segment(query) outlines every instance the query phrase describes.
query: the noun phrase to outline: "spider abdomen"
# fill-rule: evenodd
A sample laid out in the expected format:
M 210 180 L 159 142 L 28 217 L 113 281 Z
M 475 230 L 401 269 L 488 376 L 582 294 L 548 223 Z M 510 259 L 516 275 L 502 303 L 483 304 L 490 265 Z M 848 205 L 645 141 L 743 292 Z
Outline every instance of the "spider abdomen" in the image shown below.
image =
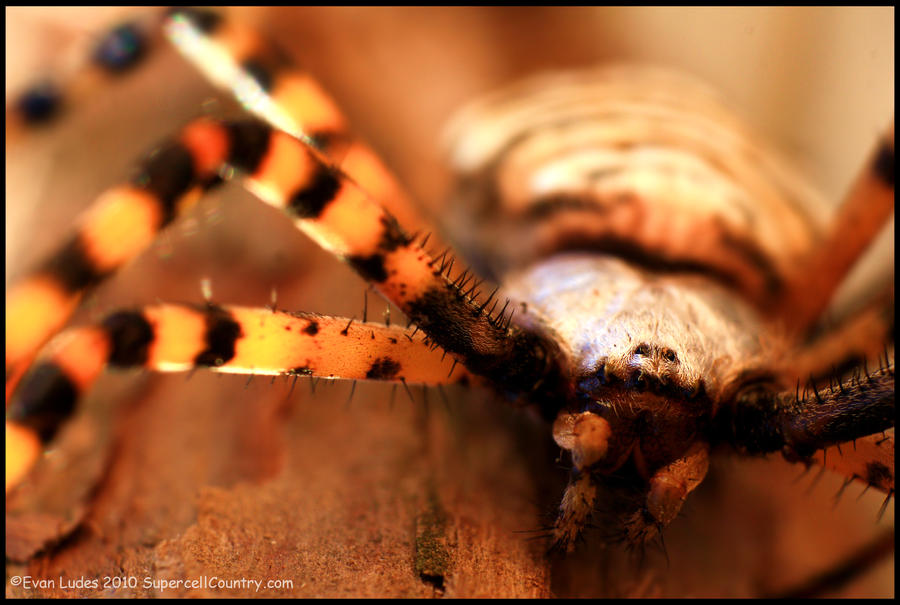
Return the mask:
M 809 213 L 817 195 L 770 154 L 704 85 L 657 68 L 615 67 L 545 76 L 526 81 L 467 108 L 451 128 L 451 158 L 461 177 L 456 207 L 466 208 L 459 237 L 468 255 L 496 277 L 558 251 L 589 250 L 620 256 L 657 271 L 701 273 L 735 290 L 764 308 L 782 292 L 789 268 L 821 238 L 821 226 Z

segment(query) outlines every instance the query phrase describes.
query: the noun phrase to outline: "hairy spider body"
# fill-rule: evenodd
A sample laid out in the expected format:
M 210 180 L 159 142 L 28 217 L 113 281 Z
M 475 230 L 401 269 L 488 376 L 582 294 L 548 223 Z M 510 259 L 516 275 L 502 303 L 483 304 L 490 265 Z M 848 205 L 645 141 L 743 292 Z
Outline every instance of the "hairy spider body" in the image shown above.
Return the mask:
M 762 422 L 775 420 L 773 433 L 735 438 L 733 404 L 759 395 L 762 410 L 771 400 L 767 394 L 793 388 L 788 377 L 772 369 L 797 340 L 781 321 L 769 321 L 796 264 L 820 244 L 824 231 L 801 206 L 805 192 L 783 174 L 753 174 L 759 155 L 745 166 L 740 152 L 717 150 L 726 168 L 704 166 L 704 156 L 677 139 L 703 139 L 688 127 L 659 144 L 652 129 L 640 124 L 607 146 L 610 156 L 585 158 L 585 148 L 605 149 L 588 135 L 610 136 L 607 126 L 578 115 L 549 124 L 531 119 L 532 132 L 499 129 L 498 144 L 475 142 L 483 158 L 457 157 L 457 168 L 464 173 L 462 190 L 473 203 L 475 220 L 459 231 L 465 255 L 486 275 L 501 283 L 515 314 L 491 312 L 492 297 L 477 297 L 471 278 L 451 274 L 449 260 L 425 263 L 436 278 L 451 275 L 450 285 L 421 286 L 415 263 L 401 267 L 397 250 L 416 258 L 420 240 L 405 235 L 380 213 L 363 231 L 374 237 L 357 253 L 345 247 L 364 238 L 336 236 L 344 221 L 332 233 L 300 220 L 319 220 L 325 208 L 341 206 L 355 196 L 337 173 L 301 169 L 303 195 L 290 191 L 288 208 L 300 227 L 340 256 L 402 308 L 431 340 L 439 343 L 515 401 L 536 403 L 553 426 L 555 442 L 571 452 L 575 468 L 553 534 L 560 547 L 571 547 L 601 499 L 624 487 L 626 495 L 611 518 L 629 542 L 647 542 L 675 518 L 687 494 L 704 478 L 709 448 L 729 444 L 756 453 L 783 449 L 804 460 L 811 454 L 790 438 L 782 420 L 761 415 Z M 206 309 L 143 308 L 140 313 L 110 315 L 103 323 L 103 335 L 115 352 L 98 356 L 94 373 L 105 363 L 170 370 L 197 367 L 266 373 L 259 352 L 240 360 L 252 326 L 271 323 L 263 312 L 210 305 Z M 414 348 L 406 360 L 392 350 L 387 333 L 384 356 L 373 347 L 358 374 L 307 360 L 271 362 L 272 374 L 402 379 L 409 368 L 413 379 L 436 385 L 449 380 L 420 373 Z M 193 317 L 196 335 L 178 337 L 189 351 L 180 363 L 165 346 L 161 333 L 179 333 L 160 317 L 170 312 Z M 228 162 L 266 183 L 259 159 L 269 154 L 239 143 L 239 159 Z M 871 425 L 856 427 L 864 435 L 894 424 L 880 397 Z M 458 150 L 465 147 L 465 127 L 476 133 L 493 132 L 469 112 L 457 128 Z M 574 98 L 590 99 L 594 74 L 576 77 Z M 307 339 L 316 318 L 295 319 L 297 337 Z M 621 72 L 609 82 L 627 88 L 642 72 Z M 41 420 L 27 408 L 14 410 L 13 419 Z M 665 101 L 651 100 L 648 114 L 671 109 Z M 585 139 L 570 142 L 564 131 L 574 124 Z M 278 342 L 267 329 L 259 332 L 267 350 Z M 351 323 L 333 328 L 339 337 L 353 337 Z M 147 343 L 162 350 L 160 366 L 152 362 Z M 893 369 L 890 361 L 875 382 L 879 388 Z M 812 451 L 837 440 L 828 438 L 812 444 Z M 635 89 L 663 91 L 666 87 L 637 85 Z M 612 104 L 634 97 L 610 95 Z M 746 199 L 765 199 L 767 204 L 747 204 Z M 709 116 L 709 105 L 696 115 Z

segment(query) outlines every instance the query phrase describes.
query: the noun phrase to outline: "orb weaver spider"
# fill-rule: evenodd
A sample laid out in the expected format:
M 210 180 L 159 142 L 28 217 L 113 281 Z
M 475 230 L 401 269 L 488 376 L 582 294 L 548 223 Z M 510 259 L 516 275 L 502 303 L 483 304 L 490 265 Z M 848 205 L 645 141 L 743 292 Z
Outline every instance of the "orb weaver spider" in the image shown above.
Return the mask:
M 236 501 L 231 499 L 236 495 L 226 496 L 214 490 L 203 494 L 203 500 L 205 508 L 202 512 L 201 520 L 195 528 L 195 534 L 204 532 L 211 533 L 215 533 L 222 530 L 221 526 L 217 528 L 215 519 L 226 509 L 230 511 L 229 506 L 233 506 Z M 362 516 L 369 515 L 374 515 L 375 513 L 369 510 L 371 504 L 378 504 L 379 502 L 376 496 L 379 492 L 377 483 L 378 469 L 370 469 L 369 477 L 365 478 L 358 476 L 354 473 L 355 490 L 365 491 L 371 494 L 372 500 L 364 503 L 356 501 L 355 506 L 359 508 L 366 508 L 366 513 Z M 295 467 L 296 469 L 294 476 L 295 478 L 306 477 L 303 481 L 316 482 L 320 485 L 328 485 L 328 478 L 321 475 L 328 473 L 319 468 L 310 468 L 309 464 L 304 464 L 300 461 L 292 459 L 292 463 L 299 462 Z M 213 298 L 216 302 L 220 300 L 227 301 L 244 302 L 241 296 L 240 287 L 237 288 L 238 292 L 229 292 L 227 289 L 228 278 L 223 277 L 212 279 L 213 287 Z M 178 381 L 177 388 L 182 389 L 184 388 L 202 390 L 208 390 L 217 387 L 221 393 L 223 389 L 220 385 L 216 387 L 216 382 L 210 380 L 197 386 L 197 382 L 208 380 L 197 375 L 186 386 L 182 381 Z M 343 433 L 345 441 L 347 435 L 352 435 L 355 440 L 367 430 L 374 430 L 380 435 L 382 439 L 389 439 L 388 435 L 392 433 L 378 433 L 380 425 L 374 427 L 366 426 L 364 421 L 359 427 L 347 427 L 348 432 Z M 465 582 L 467 577 L 466 573 L 471 571 L 460 564 L 453 579 L 454 584 L 449 584 L 448 587 L 458 590 L 462 587 L 466 586 Z M 252 393 L 245 396 L 248 398 L 263 400 L 268 396 L 265 393 L 278 387 L 268 387 L 268 383 L 260 390 L 259 381 L 250 385 L 249 389 L 253 389 Z M 327 416 L 331 416 L 330 420 L 337 423 L 344 422 L 350 422 L 355 420 L 354 415 L 366 412 L 359 410 L 356 402 L 359 398 L 358 393 L 352 405 L 352 415 L 348 418 L 342 415 L 337 419 L 334 418 L 335 412 L 331 411 L 323 414 Z M 505 541 L 501 538 L 505 554 L 509 555 L 511 560 L 516 560 L 512 551 L 518 547 L 521 553 L 522 545 L 518 540 Z M 278 508 L 274 506 L 266 507 L 261 498 L 252 508 L 248 509 L 254 511 L 256 516 L 264 516 L 268 513 Z M 363 543 L 371 544 L 373 542 L 380 544 L 391 542 L 391 536 L 377 535 L 378 531 L 370 535 L 367 535 Z M 256 477 L 265 476 L 268 471 L 270 473 L 275 472 L 270 467 L 268 470 L 261 468 L 252 468 L 244 471 L 248 474 L 243 476 Z M 490 432 L 483 426 L 477 431 L 483 434 L 483 440 L 498 439 L 503 439 L 496 435 L 497 429 L 492 426 Z M 460 530 L 458 525 L 459 536 L 455 539 L 460 543 L 456 544 L 459 553 L 466 552 L 464 546 L 466 542 L 466 537 L 465 532 Z M 422 426 L 427 433 L 431 434 L 436 430 L 440 431 L 433 426 L 435 420 L 430 420 L 424 421 L 420 419 L 418 426 Z M 432 453 L 418 451 L 414 448 L 405 450 L 408 457 L 414 455 L 428 459 L 436 454 Z M 321 451 L 327 452 L 330 449 L 335 449 L 340 447 L 335 444 L 341 442 L 341 437 L 336 437 L 332 435 L 330 439 L 325 440 L 330 443 Z M 400 416 L 401 412 L 395 410 L 388 420 L 388 424 L 402 424 L 404 421 L 404 417 Z M 284 307 L 289 294 L 284 291 L 287 289 L 279 287 L 278 302 L 278 307 Z M 501 464 L 494 462 L 494 468 L 502 468 L 507 475 L 514 475 L 515 471 L 510 468 L 508 464 Z M 317 532 L 311 531 L 315 524 L 314 520 L 308 520 L 305 529 L 306 533 L 314 538 Z M 352 519 L 345 517 L 339 521 L 347 526 L 353 526 L 359 532 L 359 525 L 366 526 L 363 524 L 354 524 Z M 352 304 L 344 314 L 350 316 L 355 313 L 359 316 L 358 302 Z M 414 509 L 419 511 L 419 517 L 427 516 L 422 513 L 429 511 L 428 506 L 419 503 Z M 243 487 L 238 489 L 239 497 L 247 497 L 248 493 L 255 490 L 248 487 Z M 131 422 L 135 423 L 148 422 L 148 415 L 140 415 L 140 409 L 137 413 L 140 419 L 132 418 Z M 278 500 L 278 487 L 276 487 L 274 492 L 269 492 L 268 497 L 268 504 L 273 504 L 272 499 Z M 327 463 L 327 455 L 320 454 L 316 461 L 316 465 L 321 466 Z M 504 424 L 514 423 L 519 422 L 504 416 L 501 420 L 493 419 L 495 423 L 500 422 Z M 53 560 L 58 563 L 65 561 L 65 554 L 55 553 Z M 160 295 L 160 298 L 164 300 L 178 299 L 179 295 L 182 299 L 188 295 L 182 293 L 175 297 Z M 306 561 L 307 565 L 306 569 L 315 570 L 317 561 Z M 296 305 L 289 305 L 293 308 L 302 308 L 306 309 L 310 308 L 308 302 Z M 317 285 L 321 284 L 322 274 L 311 278 L 313 283 Z M 477 466 L 481 465 L 486 468 L 492 466 L 487 461 L 479 459 Z M 334 307 L 329 308 L 322 308 L 321 311 L 334 313 L 340 311 Z M 453 497 L 443 493 L 439 499 L 446 502 L 448 499 L 452 501 Z M 235 536 L 234 528 L 228 527 L 225 531 L 226 535 Z M 277 406 L 273 405 L 270 408 L 270 413 L 268 421 L 273 422 L 272 416 Z M 279 397 L 268 394 L 269 399 L 278 399 L 284 396 L 284 391 L 280 391 Z M 119 303 L 118 306 L 133 306 L 133 300 L 129 300 L 125 303 Z M 258 299 L 256 301 L 250 300 L 244 304 L 254 304 L 259 307 L 261 303 Z M 229 484 L 230 478 L 224 479 L 220 478 L 211 482 L 215 484 L 217 480 Z M 515 508 L 523 508 L 522 502 L 517 501 L 513 503 Z M 396 448 L 398 452 L 403 452 L 400 444 L 394 443 L 392 446 Z M 491 481 L 496 481 L 496 474 L 491 479 L 487 480 L 481 479 L 483 483 L 491 483 Z M 459 519 L 466 519 L 466 513 L 460 513 L 456 522 L 459 523 Z M 314 541 L 308 543 L 321 550 L 322 546 Z M 537 581 L 541 576 L 533 575 L 528 577 L 533 581 Z M 344 281 L 350 281 L 352 278 L 348 272 L 344 277 Z M 252 519 L 242 519 L 248 523 L 244 526 L 252 526 Z M 504 493 L 503 490 L 493 486 L 494 492 Z M 172 555 L 172 552 L 161 552 L 157 551 L 155 555 L 166 554 Z M 194 285 L 192 286 L 196 291 L 196 274 L 193 275 Z M 259 461 L 255 462 L 261 467 L 266 466 L 266 463 Z M 215 425 L 211 423 L 206 430 L 214 430 Z M 474 431 L 473 427 L 467 424 L 466 427 L 467 431 Z M 669 542 L 669 547 L 671 553 L 676 547 Z M 529 555 L 520 555 L 524 560 L 529 561 Z M 296 538 L 296 534 L 292 531 L 286 535 Z M 277 549 L 280 547 L 274 544 L 279 540 L 274 540 L 272 544 L 273 548 Z M 231 383 L 226 390 L 234 389 L 234 383 Z M 522 529 L 524 525 L 520 523 L 515 529 Z M 481 590 L 490 591 L 480 586 L 474 588 Z M 350 497 L 351 503 L 350 510 L 354 504 L 353 497 Z M 305 254 L 313 254 L 315 253 L 305 249 Z M 347 467 L 344 467 L 343 475 L 347 475 Z M 461 526 L 463 530 L 468 526 L 463 522 Z M 343 400 L 346 394 L 342 393 L 339 399 Z M 186 421 L 190 417 L 184 416 L 181 421 Z M 523 431 L 528 430 L 520 426 L 518 430 Z M 469 465 L 468 472 L 475 472 Z M 447 435 L 443 435 L 440 439 L 448 439 Z M 443 469 L 443 473 L 451 473 L 447 469 Z M 357 459 L 354 464 L 363 464 Z M 459 434 L 451 438 L 460 439 Z M 382 517 L 378 517 L 376 521 L 383 521 Z M 257 271 L 261 270 L 258 266 L 253 268 Z M 212 418 L 203 418 L 207 421 L 212 421 Z M 507 501 L 503 503 L 508 507 L 510 503 Z M 220 551 L 217 551 L 220 557 L 224 554 Z M 157 485 L 157 489 L 165 489 L 161 486 Z M 522 500 L 521 496 L 517 496 L 516 500 Z M 396 456 L 403 456 L 403 453 L 397 453 Z M 157 132 L 150 140 L 158 136 Z M 498 514 L 495 507 L 493 513 Z M 339 556 L 337 559 L 333 558 L 330 560 L 340 560 Z M 301 523 L 302 521 L 294 520 L 294 522 Z M 375 482 L 377 484 L 372 486 L 371 482 Z M 334 531 L 334 526 L 328 528 Z M 459 559 L 465 559 L 464 554 Z M 99 537 L 95 535 L 94 538 L 99 540 Z M 239 254 L 231 253 L 235 256 L 239 256 Z M 157 287 L 159 280 L 155 280 Z M 388 548 L 383 552 L 390 552 Z M 252 467 L 252 462 L 247 465 Z M 516 511 L 516 515 L 522 514 Z M 565 571 L 561 573 L 565 577 Z M 470 433 L 466 432 L 467 438 Z M 115 304 L 114 306 L 106 308 L 115 308 Z M 439 489 L 446 489 L 444 486 Z M 142 486 L 143 490 L 147 486 Z M 391 502 L 396 502 L 396 500 L 391 500 Z M 470 510 L 470 514 L 475 514 Z M 254 513 L 249 513 L 252 517 Z M 676 531 L 675 526 L 672 531 Z M 188 539 L 186 543 L 191 543 Z M 464 421 L 457 420 L 459 423 Z M 174 279 L 169 276 L 168 279 Z M 266 405 L 261 402 L 260 405 Z M 506 480 L 512 480 L 506 477 Z M 332 532 L 330 536 L 335 535 Z M 321 397 L 320 393 L 317 397 Z M 264 457 L 260 454 L 260 458 Z M 376 479 L 372 479 L 373 475 Z M 239 531 L 236 535 L 240 535 Z M 508 510 L 503 511 L 508 513 Z M 321 310 L 317 308 L 314 310 Z M 217 508 L 220 506 L 224 508 Z M 484 513 L 487 511 L 480 511 Z M 505 495 L 509 498 L 508 494 Z

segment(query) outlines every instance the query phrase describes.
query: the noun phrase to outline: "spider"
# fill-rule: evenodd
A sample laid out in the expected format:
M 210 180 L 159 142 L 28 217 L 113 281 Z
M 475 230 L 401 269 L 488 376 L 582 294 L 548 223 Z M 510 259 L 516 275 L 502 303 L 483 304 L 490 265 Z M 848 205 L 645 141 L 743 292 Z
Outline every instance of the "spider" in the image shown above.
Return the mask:
M 224 294 L 222 291 L 221 280 L 213 279 L 214 289 L 214 294 L 215 300 L 228 300 L 230 302 L 235 299 L 226 291 Z M 280 307 L 284 306 L 285 294 L 282 288 L 279 292 L 278 306 Z M 347 310 L 346 315 L 351 315 L 355 312 L 359 313 L 357 309 L 352 309 L 348 311 Z M 209 516 L 214 516 L 215 510 L 213 507 L 213 513 L 204 518 L 209 523 Z M 488 435 L 496 438 L 495 431 L 490 431 Z M 335 312 L 333 308 L 331 309 L 322 309 L 323 312 L 327 311 L 333 313 Z M 392 416 L 393 422 L 399 422 L 399 421 L 396 415 Z M 193 382 L 203 379 L 198 376 L 194 378 Z M 211 505 L 209 497 L 206 501 L 208 505 Z M 204 383 L 203 387 L 208 389 L 209 385 L 205 384 Z M 365 481 L 361 478 L 357 478 L 356 481 Z M 358 485 L 357 489 L 365 489 L 365 487 L 359 487 Z M 315 476 L 315 472 L 313 471 L 313 474 L 306 476 Z M 338 447 L 331 443 L 332 448 Z M 179 388 L 183 386 L 179 381 Z M 365 427 L 360 427 L 361 432 Z M 512 472 L 511 470 L 507 469 L 507 472 Z M 312 283 L 319 283 L 317 280 Z M 253 388 L 256 388 L 256 385 L 252 385 Z M 248 305 L 253 301 L 248 301 Z M 317 480 L 322 478 L 317 476 Z M 379 537 L 379 540 L 383 539 L 383 537 Z M 165 299 L 169 297 L 160 297 Z M 191 387 L 191 384 L 189 383 L 188 387 Z M 303 469 L 305 470 L 314 470 L 312 469 Z M 675 547 L 670 546 L 671 549 Z M 264 514 L 261 510 L 260 513 Z M 256 394 L 255 390 L 253 394 Z M 330 412 L 329 415 L 333 415 Z M 306 306 L 305 308 L 310 308 Z M 508 422 L 508 419 L 505 421 Z

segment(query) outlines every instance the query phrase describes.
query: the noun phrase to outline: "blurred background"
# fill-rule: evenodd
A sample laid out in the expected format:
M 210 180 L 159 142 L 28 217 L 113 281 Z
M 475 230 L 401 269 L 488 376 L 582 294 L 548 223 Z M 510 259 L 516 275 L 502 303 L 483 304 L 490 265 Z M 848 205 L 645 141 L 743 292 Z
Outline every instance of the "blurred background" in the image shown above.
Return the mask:
M 717 86 L 743 116 L 799 167 L 823 193 L 823 213 L 840 200 L 877 137 L 892 121 L 894 102 L 894 8 L 277 8 L 232 9 L 235 17 L 252 22 L 278 42 L 333 93 L 360 134 L 380 151 L 430 216 L 437 218 L 452 178 L 443 161 L 440 129 L 463 103 L 504 83 L 541 71 L 624 61 L 644 61 L 687 71 Z M 154 465 L 203 469 L 161 490 L 154 480 L 136 491 L 144 498 L 154 490 L 183 495 L 186 502 L 160 536 L 173 539 L 197 519 L 193 498 L 200 486 L 221 486 L 229 497 L 254 498 L 239 486 L 250 480 L 259 492 L 301 482 L 321 502 L 332 501 L 303 476 L 380 476 L 389 485 L 401 485 L 411 471 L 404 466 L 379 475 L 366 449 L 411 442 L 427 463 L 412 474 L 426 482 L 442 476 L 438 490 L 450 512 L 478 527 L 503 528 L 474 534 L 494 548 L 493 560 L 518 548 L 506 561 L 528 562 L 535 595 L 749 595 L 782 589 L 835 561 L 893 523 L 893 503 L 879 525 L 874 521 L 882 499 L 872 493 L 857 501 L 857 485 L 835 504 L 840 478 L 793 482 L 801 470 L 779 460 L 725 461 L 695 498 L 687 521 L 667 535 L 669 561 L 655 553 L 641 570 L 617 576 L 617 554 L 595 547 L 568 561 L 537 569 L 541 546 L 529 551 L 504 523 L 526 530 L 538 525 L 533 508 L 511 505 L 496 475 L 515 476 L 516 500 L 551 502 L 558 496 L 533 476 L 546 461 L 527 461 L 522 448 L 554 453 L 539 427 L 523 426 L 515 413 L 483 411 L 486 395 L 455 395 L 461 410 L 449 429 L 413 410 L 387 412 L 388 387 L 361 384 L 351 419 L 341 410 L 347 391 L 332 396 L 337 403 L 297 409 L 297 394 L 283 413 L 286 388 L 256 382 L 242 391 L 243 379 L 196 376 L 186 383 L 182 377 L 140 378 L 142 387 L 151 382 L 157 400 L 130 407 L 121 431 L 182 431 L 171 427 L 204 420 L 167 451 L 158 437 L 134 437 L 135 461 L 155 451 Z M 7 139 L 7 282 L 46 254 L 99 192 L 126 177 L 135 158 L 200 112 L 233 113 L 234 104 L 208 86 L 160 40 L 140 70 L 90 87 L 56 124 Z M 106 309 L 156 300 L 200 300 L 199 278 L 210 277 L 215 301 L 262 306 L 276 287 L 279 307 L 360 317 L 364 283 L 296 235 L 291 227 L 231 186 L 207 200 L 161 237 L 152 250 L 88 301 L 76 321 L 95 317 Z M 75 71 L 99 33 L 136 9 L 6 8 L 6 102 L 38 74 Z M 849 300 L 869 283 L 893 279 L 893 219 L 842 297 Z M 892 559 L 847 588 L 842 596 L 894 596 Z M 349 553 L 370 543 L 368 534 L 327 532 L 328 520 L 297 521 L 296 536 L 315 536 L 314 526 Z M 101 491 L 95 519 L 133 518 L 133 500 Z M 340 591 L 346 583 L 309 582 L 309 594 L 361 594 L 362 588 Z M 501 454 L 456 458 L 446 452 L 478 452 L 476 432 Z M 249 401 L 262 411 L 218 413 L 224 401 Z M 449 594 L 478 594 L 478 582 L 464 583 L 461 570 Z M 361 460 L 346 461 L 336 445 L 359 441 Z M 324 480 L 320 489 L 339 505 L 351 496 Z M 479 470 L 465 464 L 442 466 L 441 457 L 478 461 Z M 202 461 L 191 461 L 189 450 L 208 448 Z M 71 561 L 62 554 L 43 562 L 49 567 Z M 410 547 L 397 537 L 398 562 Z M 390 553 L 391 533 L 385 530 L 381 549 Z M 313 458 L 319 464 L 314 472 L 297 461 Z M 242 436 L 241 425 L 260 428 L 252 437 Z M 479 582 L 495 571 L 482 561 Z M 414 506 L 396 521 L 402 526 L 418 509 Z M 239 443 L 226 449 L 216 431 Z M 132 388 L 110 377 L 106 388 Z M 370 297 L 370 318 L 382 310 Z M 160 9 L 139 9 L 148 20 Z M 276 445 L 259 449 L 269 434 Z M 466 484 L 466 473 L 484 477 Z M 467 541 L 461 524 L 456 540 Z

